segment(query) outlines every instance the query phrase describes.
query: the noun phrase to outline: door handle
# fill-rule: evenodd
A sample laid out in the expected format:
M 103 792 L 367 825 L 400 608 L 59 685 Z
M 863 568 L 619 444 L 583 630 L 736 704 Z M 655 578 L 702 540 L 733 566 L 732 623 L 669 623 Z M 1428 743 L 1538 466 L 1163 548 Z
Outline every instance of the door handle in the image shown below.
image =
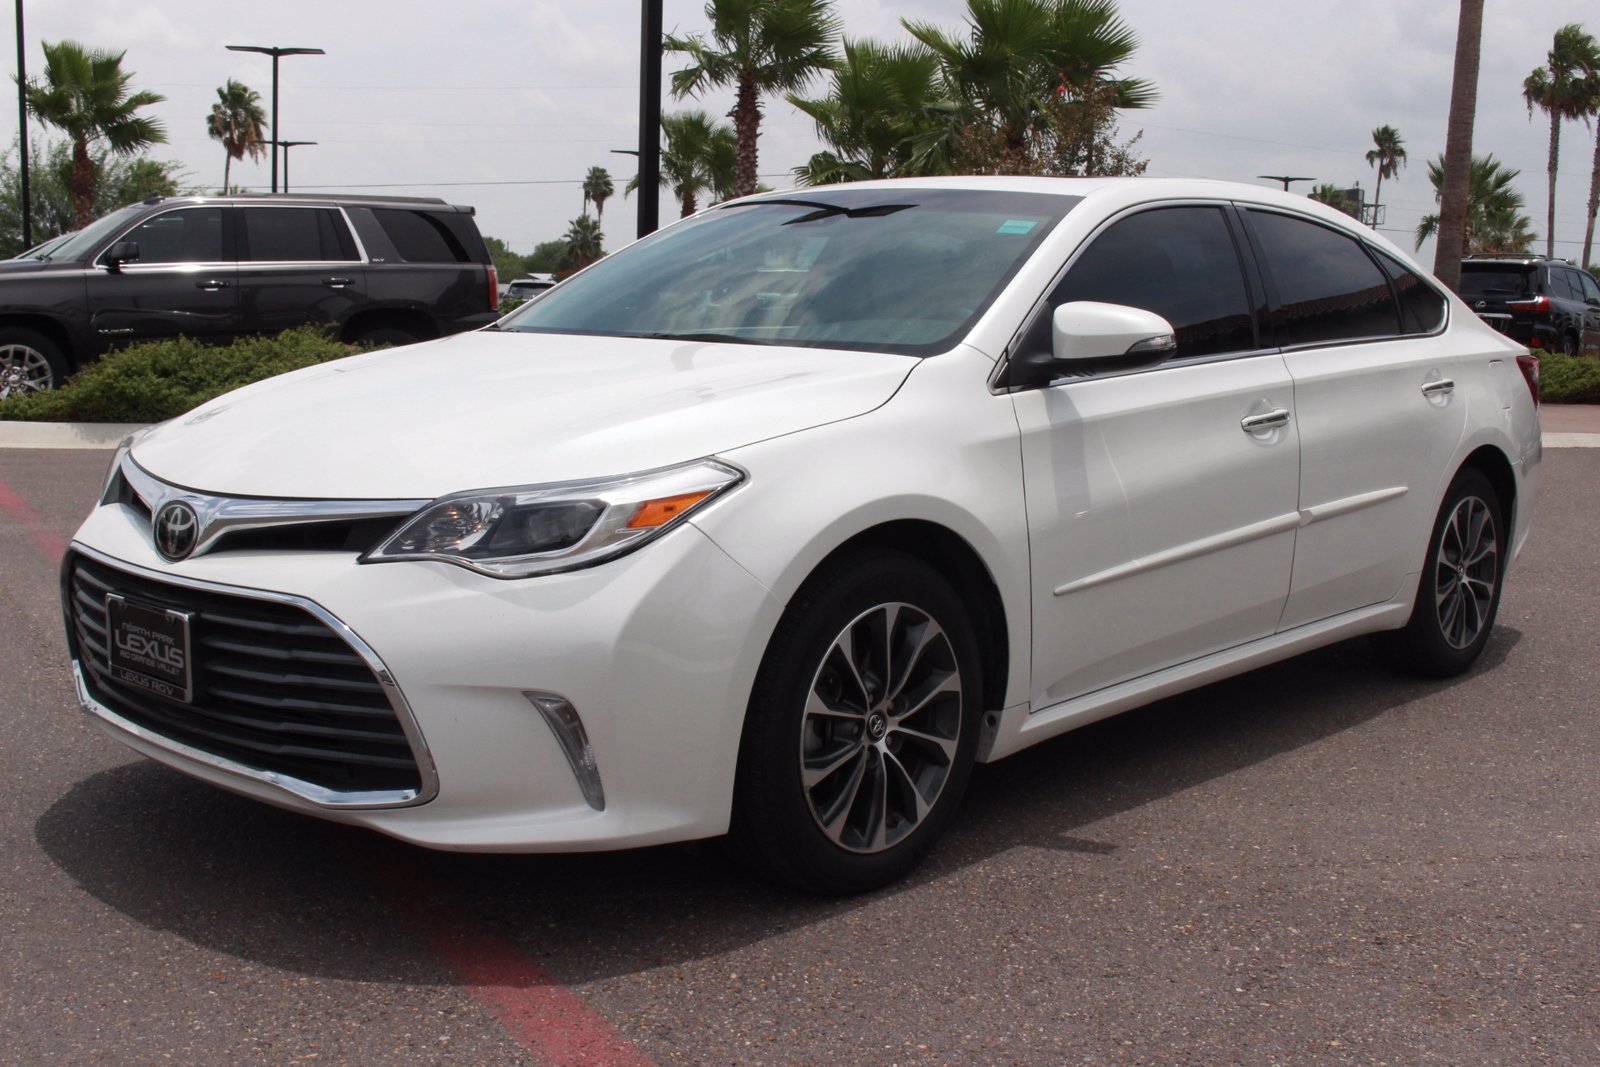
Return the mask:
M 213 292 L 229 287 L 230 283 L 224 280 L 216 279 L 206 279 L 195 282 L 196 287 L 204 291 Z
M 330 277 L 323 280 L 323 285 L 333 288 L 341 288 L 350 286 L 352 279 L 343 277 Z
M 1258 415 L 1249 416 L 1241 420 L 1241 428 L 1248 433 L 1256 433 L 1266 430 L 1275 429 L 1288 425 L 1290 418 L 1290 410 L 1280 408 Z
M 1421 388 L 1422 395 L 1429 397 L 1447 395 L 1453 392 L 1455 385 L 1454 381 L 1448 377 L 1424 383 Z

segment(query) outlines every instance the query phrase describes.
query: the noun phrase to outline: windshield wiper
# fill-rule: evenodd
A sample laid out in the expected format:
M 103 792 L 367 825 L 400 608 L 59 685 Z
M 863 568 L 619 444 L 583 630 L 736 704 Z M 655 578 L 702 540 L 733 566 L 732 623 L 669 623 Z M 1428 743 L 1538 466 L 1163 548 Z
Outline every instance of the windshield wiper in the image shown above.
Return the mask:
M 848 208 L 840 205 L 797 198 L 781 198 L 761 200 L 729 205 L 734 208 L 775 204 L 816 208 L 814 212 L 786 221 L 782 225 L 799 224 L 841 215 L 850 219 L 882 217 L 917 207 L 915 204 L 884 204 L 855 208 Z
M 655 339 L 762 345 L 768 345 L 773 342 L 728 334 L 705 331 L 707 332 L 655 332 L 639 335 L 651 339 Z

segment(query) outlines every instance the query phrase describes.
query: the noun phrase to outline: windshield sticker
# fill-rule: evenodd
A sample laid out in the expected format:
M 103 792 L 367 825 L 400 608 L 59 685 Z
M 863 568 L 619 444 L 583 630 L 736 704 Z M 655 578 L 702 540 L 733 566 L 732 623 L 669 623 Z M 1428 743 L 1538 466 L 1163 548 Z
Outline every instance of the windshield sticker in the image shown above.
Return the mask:
M 1028 233 L 1035 227 L 1036 223 L 1031 221 L 1017 220 L 1008 220 L 999 226 L 996 232 L 998 234 L 1023 235 Z

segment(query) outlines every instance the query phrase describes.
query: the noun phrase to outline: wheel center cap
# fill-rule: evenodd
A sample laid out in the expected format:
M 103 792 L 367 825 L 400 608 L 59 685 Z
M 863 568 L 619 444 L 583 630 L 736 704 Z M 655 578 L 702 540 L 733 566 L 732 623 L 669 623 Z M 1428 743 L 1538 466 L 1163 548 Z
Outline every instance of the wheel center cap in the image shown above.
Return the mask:
M 883 739 L 888 729 L 888 721 L 887 716 L 880 712 L 873 712 L 867 717 L 866 728 L 869 739 L 875 742 Z

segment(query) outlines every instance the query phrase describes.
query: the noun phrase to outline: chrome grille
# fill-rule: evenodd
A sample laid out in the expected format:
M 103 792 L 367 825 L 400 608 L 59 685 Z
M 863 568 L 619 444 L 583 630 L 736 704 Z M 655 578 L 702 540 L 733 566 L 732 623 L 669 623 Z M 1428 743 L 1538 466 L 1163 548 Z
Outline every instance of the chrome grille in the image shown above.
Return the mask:
M 170 584 L 113 568 L 75 552 L 66 563 L 66 594 L 74 648 L 90 695 L 110 711 L 151 733 L 251 770 L 287 776 L 335 793 L 418 793 L 423 778 L 409 740 L 386 690 L 364 658 L 323 621 L 299 606 Z M 109 669 L 106 596 L 114 593 L 139 602 L 192 613 L 193 703 L 175 702 L 115 680 Z

